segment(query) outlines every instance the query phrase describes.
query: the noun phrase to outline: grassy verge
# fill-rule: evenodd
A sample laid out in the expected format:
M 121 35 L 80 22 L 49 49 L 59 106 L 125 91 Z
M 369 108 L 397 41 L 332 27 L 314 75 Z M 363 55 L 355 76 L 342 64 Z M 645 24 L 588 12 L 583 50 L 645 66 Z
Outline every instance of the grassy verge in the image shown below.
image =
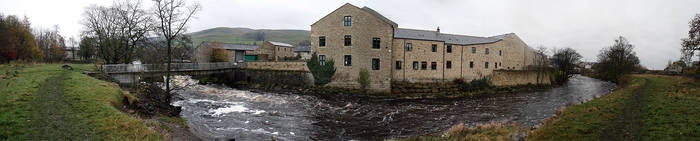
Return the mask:
M 628 87 L 620 89 L 612 93 L 582 104 L 569 107 L 556 117 L 546 120 L 541 127 L 529 133 L 529 140 L 656 140 L 700 140 L 700 118 L 700 92 L 698 88 L 699 84 L 693 80 L 677 77 L 642 75 L 636 75 Z
M 145 125 L 142 120 L 131 117 L 117 109 L 122 105 L 121 101 L 124 96 L 119 87 L 115 84 L 95 79 L 86 75 L 81 74 L 82 70 L 91 70 L 93 66 L 88 64 L 82 65 L 73 64 L 74 70 L 65 70 L 61 69 L 62 64 L 36 64 L 34 65 L 26 65 L 18 69 L 19 75 L 15 77 L 0 79 L 0 129 L 0 140 L 26 140 L 37 139 L 37 136 L 47 134 L 46 132 L 61 134 L 68 131 L 55 130 L 58 128 L 47 126 L 42 126 L 45 122 L 54 123 L 58 126 L 66 126 L 58 129 L 80 129 L 78 134 L 89 140 L 163 140 L 160 135 Z M 45 96 L 54 96 L 64 102 L 54 102 L 58 105 L 44 105 Z M 40 108 L 45 108 L 49 106 L 59 107 L 55 110 L 48 110 L 49 114 Z M 46 121 L 54 117 L 69 119 L 67 120 Z M 2 69 L 14 68 L 14 66 L 0 65 Z M 54 111 L 60 111 L 60 117 L 50 113 Z M 49 91 L 39 91 L 47 86 Z M 51 90 L 60 90 L 63 92 L 51 92 Z M 37 118 L 44 116 L 48 118 Z M 78 125 L 73 123 L 83 123 Z M 72 120 L 78 121 L 65 122 Z
M 442 135 L 432 136 L 430 135 L 413 137 L 401 139 L 394 139 L 400 141 L 451 141 L 474 140 L 495 140 L 504 141 L 509 140 L 520 135 L 526 131 L 518 126 L 518 125 L 510 123 L 499 123 L 493 122 L 488 124 L 481 124 L 471 128 L 463 125 L 456 125 L 452 127 Z

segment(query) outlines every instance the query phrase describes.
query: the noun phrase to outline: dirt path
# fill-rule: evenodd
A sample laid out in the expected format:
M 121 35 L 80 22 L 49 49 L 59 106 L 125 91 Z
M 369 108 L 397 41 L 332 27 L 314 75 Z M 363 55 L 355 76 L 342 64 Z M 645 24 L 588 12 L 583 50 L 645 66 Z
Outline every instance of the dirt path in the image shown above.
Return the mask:
M 71 108 L 72 104 L 69 99 L 71 99 L 64 94 L 64 88 L 63 84 L 67 77 L 67 72 L 62 72 L 60 75 L 49 78 L 41 85 L 32 104 L 35 110 L 32 115 L 32 130 L 37 134 L 31 135 L 32 140 L 88 140 L 93 130 L 85 123 L 81 122 L 81 118 L 76 116 L 74 113 L 79 112 L 74 110 L 76 108 Z
M 644 110 L 646 106 L 646 101 L 650 91 L 649 88 L 649 83 L 654 83 L 646 77 L 644 80 L 645 81 L 643 85 L 635 91 L 633 95 L 627 100 L 620 114 L 611 124 L 612 124 L 611 128 L 605 129 L 606 130 L 599 140 L 614 140 L 618 141 L 627 140 L 641 140 L 642 131 L 644 127 L 644 123 L 643 119 L 645 114 Z

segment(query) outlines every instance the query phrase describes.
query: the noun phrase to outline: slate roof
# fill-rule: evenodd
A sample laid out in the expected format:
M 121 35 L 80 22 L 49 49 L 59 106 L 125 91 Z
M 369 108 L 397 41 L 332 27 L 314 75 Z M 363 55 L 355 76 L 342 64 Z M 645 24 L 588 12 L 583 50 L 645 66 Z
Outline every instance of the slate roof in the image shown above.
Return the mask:
M 311 47 L 309 46 L 298 46 L 293 49 L 295 53 L 296 52 L 309 52 L 311 51 Z
M 511 34 L 505 34 L 496 36 L 488 37 L 482 37 L 462 35 L 448 34 L 440 33 L 436 31 L 421 30 L 400 28 L 396 28 L 394 32 L 394 38 L 407 39 L 429 40 L 432 41 L 442 41 L 448 44 L 470 45 L 479 44 L 484 44 L 497 42 Z
M 221 43 L 217 43 L 221 45 L 219 46 L 212 46 L 214 48 L 221 48 L 229 50 L 242 50 L 253 51 L 259 47 L 260 46 L 254 45 L 237 44 Z M 204 46 L 210 46 L 212 45 L 212 42 L 205 42 L 201 44 Z
M 286 43 L 279 42 L 269 41 L 267 41 L 276 46 L 279 46 L 292 47 L 294 46 Z

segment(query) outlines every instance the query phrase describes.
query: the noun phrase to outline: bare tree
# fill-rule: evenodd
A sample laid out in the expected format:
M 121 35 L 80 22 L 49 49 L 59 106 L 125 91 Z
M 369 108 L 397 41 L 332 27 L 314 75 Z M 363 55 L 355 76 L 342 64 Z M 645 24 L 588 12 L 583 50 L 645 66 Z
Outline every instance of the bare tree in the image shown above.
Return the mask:
M 105 60 L 106 63 L 130 63 L 133 59 L 136 46 L 145 39 L 147 34 L 152 28 L 150 22 L 152 18 L 145 9 L 141 7 L 142 2 L 139 0 L 135 1 L 121 0 L 116 0 L 112 6 L 108 7 L 93 5 L 88 7 L 83 14 L 84 18 L 82 23 L 85 27 L 84 36 L 89 37 L 95 37 L 97 44 L 97 56 Z
M 594 70 L 597 76 L 602 79 L 614 82 L 619 82 L 621 77 L 634 71 L 637 67 L 639 63 L 639 60 L 634 51 L 633 52 L 634 46 L 625 38 L 621 36 L 615 40 L 615 43 L 611 46 L 602 50 L 598 56 L 598 63 L 594 66 Z
M 535 67 L 534 69 L 537 71 L 537 83 L 540 84 L 544 81 L 546 77 L 544 77 L 547 72 L 549 67 L 548 68 L 549 61 L 547 53 L 547 48 L 543 46 L 539 46 L 535 51 L 535 55 L 533 58 L 533 60 Z
M 577 64 L 579 63 L 582 56 L 573 49 L 571 48 L 565 48 L 563 49 L 555 49 L 552 58 L 552 62 L 555 67 L 560 74 L 557 77 L 557 81 L 560 82 L 566 82 L 567 79 L 571 77 Z
M 167 60 L 166 85 L 166 93 L 171 93 L 170 84 L 170 71 L 172 59 L 171 50 L 173 42 L 178 36 L 185 32 L 187 23 L 202 7 L 197 3 L 191 5 L 187 5 L 184 0 L 154 0 L 155 3 L 154 12 L 157 22 L 156 28 L 158 33 L 164 38 L 167 45 L 167 53 L 168 55 Z
M 700 51 L 700 14 L 696 14 L 689 23 L 690 30 L 688 32 L 688 38 L 686 38 L 682 39 L 682 49 L 683 56 L 682 60 L 689 62 L 691 61 L 692 57 L 695 53 L 695 51 Z

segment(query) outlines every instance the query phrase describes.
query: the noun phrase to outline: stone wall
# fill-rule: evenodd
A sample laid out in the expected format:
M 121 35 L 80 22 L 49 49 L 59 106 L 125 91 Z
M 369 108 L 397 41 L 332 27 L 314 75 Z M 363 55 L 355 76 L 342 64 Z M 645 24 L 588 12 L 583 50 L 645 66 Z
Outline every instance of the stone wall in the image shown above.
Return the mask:
M 448 82 L 416 82 L 396 81 L 392 83 L 392 94 L 399 95 L 422 96 L 434 96 L 440 94 L 449 94 L 459 92 L 458 85 L 450 81 Z
M 291 71 L 302 71 L 309 72 L 309 70 L 307 66 L 305 61 L 285 61 L 269 62 L 265 62 L 260 61 L 256 62 L 245 62 L 246 69 L 253 70 L 270 70 Z
M 493 72 L 492 78 L 492 82 L 494 86 L 510 86 L 521 85 L 534 84 L 549 85 L 553 79 L 551 71 L 547 71 L 540 75 L 540 81 L 538 81 L 538 71 L 522 70 L 497 70 Z
M 389 92 L 391 80 L 391 72 L 393 68 L 391 57 L 391 50 L 393 34 L 393 26 L 377 16 L 351 4 L 346 4 L 327 15 L 315 23 L 311 25 L 311 44 L 312 50 L 320 56 L 322 55 L 326 56 L 326 60 L 335 60 L 336 72 L 332 80 L 328 85 L 334 87 L 359 88 L 358 78 L 361 69 L 367 69 L 371 78 L 369 88 L 376 92 Z M 351 35 L 351 46 L 344 46 L 344 35 Z M 372 68 L 372 59 L 379 59 L 379 70 L 373 70 Z M 380 48 L 373 48 L 372 43 L 373 38 L 380 38 Z M 344 55 L 351 55 L 351 65 L 348 66 L 344 65 Z M 343 20 L 345 16 L 351 16 L 351 26 L 344 26 Z M 319 37 L 325 37 L 325 46 L 319 46 Z
M 243 81 L 247 82 L 250 86 L 257 85 L 274 88 L 275 87 L 282 87 L 280 88 L 289 87 L 309 87 L 313 86 L 313 77 L 310 72 L 306 71 L 296 71 L 274 70 L 254 70 L 249 69 L 245 70 L 237 71 L 235 82 L 239 81 Z

